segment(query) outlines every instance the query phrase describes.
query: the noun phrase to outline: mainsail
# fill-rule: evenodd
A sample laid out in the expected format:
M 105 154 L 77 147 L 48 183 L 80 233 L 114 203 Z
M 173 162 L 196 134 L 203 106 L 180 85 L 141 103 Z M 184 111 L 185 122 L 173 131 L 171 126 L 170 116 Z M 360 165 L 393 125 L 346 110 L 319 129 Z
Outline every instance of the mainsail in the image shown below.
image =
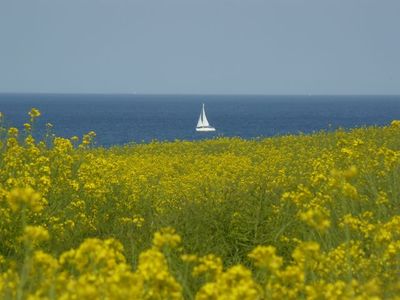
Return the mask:
M 203 103 L 202 112 L 202 122 L 203 126 L 208 127 L 206 126 L 210 126 L 209 122 L 208 122 L 205 112 L 204 105 Z

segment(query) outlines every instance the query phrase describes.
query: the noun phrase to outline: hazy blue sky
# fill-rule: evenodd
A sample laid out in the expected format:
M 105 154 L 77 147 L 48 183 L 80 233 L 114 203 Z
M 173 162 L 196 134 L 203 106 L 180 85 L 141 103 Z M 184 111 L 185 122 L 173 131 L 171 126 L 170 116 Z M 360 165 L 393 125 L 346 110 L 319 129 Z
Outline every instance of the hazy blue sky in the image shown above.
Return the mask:
M 158 93 L 296 94 L 400 94 L 400 0 L 0 0 L 0 92 L 35 92 Z

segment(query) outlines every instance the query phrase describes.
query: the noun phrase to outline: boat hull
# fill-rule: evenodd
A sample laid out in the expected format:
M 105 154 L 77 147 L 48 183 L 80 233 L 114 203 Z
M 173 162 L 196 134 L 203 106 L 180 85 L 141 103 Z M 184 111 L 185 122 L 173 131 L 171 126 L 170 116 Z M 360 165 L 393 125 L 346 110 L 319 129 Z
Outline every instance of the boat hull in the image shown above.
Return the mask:
M 196 131 L 201 132 L 211 132 L 216 131 L 216 129 L 212 127 L 198 127 L 197 126 Z

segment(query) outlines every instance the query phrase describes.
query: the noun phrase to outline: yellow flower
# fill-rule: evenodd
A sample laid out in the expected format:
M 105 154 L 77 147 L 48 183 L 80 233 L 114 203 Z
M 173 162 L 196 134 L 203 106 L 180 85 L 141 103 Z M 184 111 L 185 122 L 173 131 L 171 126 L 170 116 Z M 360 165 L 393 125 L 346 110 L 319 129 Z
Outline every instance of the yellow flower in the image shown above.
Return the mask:
M 261 299 L 261 288 L 255 283 L 249 270 L 240 265 L 235 265 L 217 277 L 215 281 L 206 284 L 200 289 L 196 295 L 196 300 L 210 299 L 233 300 L 246 300 Z
M 32 108 L 29 113 L 28 113 L 31 118 L 31 120 L 33 120 L 40 116 L 41 114 L 39 110 L 35 108 Z
M 380 191 L 378 194 L 378 196 L 376 200 L 376 203 L 380 205 L 387 204 L 389 203 L 389 201 L 387 193 L 383 191 Z
M 222 273 L 223 267 L 221 258 L 218 257 L 212 254 L 210 254 L 205 256 L 198 258 L 198 265 L 194 267 L 193 272 L 192 271 L 193 276 L 198 276 L 204 274 L 209 274 L 213 277 L 217 277 Z
M 192 262 L 196 262 L 198 259 L 197 255 L 189 254 L 185 254 L 181 255 L 181 257 L 182 261 L 190 263 Z
M 9 205 L 13 211 L 17 211 L 25 207 L 30 209 L 34 212 L 39 212 L 43 210 L 47 202 L 40 194 L 36 192 L 30 187 L 24 188 L 16 188 L 10 191 L 7 196 L 7 201 Z
M 72 142 L 78 142 L 79 141 L 79 137 L 77 136 L 72 136 L 71 139 Z
M 137 228 L 141 228 L 143 226 L 144 222 L 145 221 L 143 217 L 139 216 L 136 216 L 132 217 L 122 217 L 120 218 L 120 222 L 123 224 L 130 224 L 135 225 Z
M 125 263 L 125 257 L 122 255 L 123 247 L 120 242 L 113 239 L 102 240 L 94 238 L 89 238 L 84 241 L 77 249 L 73 249 L 65 252 L 60 256 L 60 260 L 61 265 L 74 267 L 77 270 L 82 273 L 90 272 L 93 270 L 98 270 L 98 272 L 108 272 L 113 270 L 119 265 L 117 264 Z
M 286 268 L 278 272 L 278 277 L 282 283 L 283 286 L 271 286 L 272 289 L 277 289 L 278 295 L 275 295 L 286 298 L 295 299 L 299 298 L 298 295 L 299 290 L 303 288 L 305 279 L 305 274 L 302 265 L 288 265 Z
M 271 272 L 275 272 L 277 270 L 282 266 L 283 262 L 283 261 L 282 257 L 276 255 L 276 248 L 272 246 L 257 246 L 256 248 L 252 250 L 248 256 L 252 259 L 253 259 L 256 266 L 261 268 L 265 268 L 271 271 Z
M 26 124 L 25 122 L 24 127 L 26 131 L 31 131 L 31 124 L 27 123 Z
M 394 120 L 391 122 L 391 126 L 396 128 L 400 127 L 400 120 Z
M 167 262 L 162 252 L 157 249 L 153 248 L 140 253 L 138 267 L 135 273 L 135 277 L 137 281 L 137 284 L 140 289 L 141 293 L 140 299 L 183 299 L 182 294 L 182 287 L 169 272 Z
M 297 246 L 295 250 L 293 251 L 292 256 L 299 265 L 303 265 L 307 264 L 308 265 L 312 264 L 319 258 L 320 252 L 320 245 L 315 242 L 311 241 L 309 242 L 303 242 Z
M 356 188 L 354 186 L 347 182 L 345 182 L 342 187 L 343 194 L 349 197 L 349 198 L 356 199 L 358 196 L 358 192 Z
M 355 177 L 358 173 L 358 170 L 356 166 L 352 165 L 350 168 L 344 171 L 343 172 L 343 176 L 347 179 Z
M 22 240 L 26 243 L 35 245 L 48 240 L 49 238 L 49 234 L 47 230 L 42 226 L 31 226 L 29 225 L 24 228 L 24 233 L 22 237 Z
M 49 272 L 53 271 L 58 268 L 58 263 L 57 259 L 56 259 L 49 254 L 41 250 L 38 250 L 34 252 L 33 257 L 34 264 L 42 269 L 42 271 Z
M 353 154 L 353 151 L 350 149 L 345 147 L 341 149 L 341 152 L 346 154 L 350 156 L 354 155 Z
M 176 235 L 175 229 L 174 229 L 170 227 L 166 227 L 155 233 L 153 239 L 153 246 L 160 249 L 166 246 L 173 248 L 177 247 L 181 242 L 181 238 L 177 233 Z
M 18 135 L 19 131 L 18 129 L 14 127 L 10 127 L 8 131 L 8 135 L 14 137 L 16 137 Z
M 327 210 L 321 207 L 314 207 L 316 208 L 311 208 L 309 209 L 305 212 L 300 212 L 299 215 L 300 219 L 306 223 L 310 226 L 321 232 L 323 232 L 327 230 L 330 226 L 329 214 Z

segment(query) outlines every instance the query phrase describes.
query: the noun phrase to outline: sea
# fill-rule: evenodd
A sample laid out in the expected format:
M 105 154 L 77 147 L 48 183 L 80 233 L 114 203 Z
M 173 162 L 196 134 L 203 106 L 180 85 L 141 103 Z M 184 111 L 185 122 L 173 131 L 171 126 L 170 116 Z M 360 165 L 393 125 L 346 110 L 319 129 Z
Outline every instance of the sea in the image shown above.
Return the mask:
M 96 145 L 106 147 L 136 143 L 148 143 L 156 140 L 163 141 L 212 139 L 220 137 L 239 137 L 245 139 L 253 139 L 292 134 L 307 134 L 320 131 L 330 131 L 340 128 L 349 129 L 359 127 L 388 125 L 393 119 L 400 119 L 400 96 L 325 96 L 311 95 L 301 96 L 227 95 L 153 95 L 121 94 L 115 95 L 93 94 L 12 94 L 0 94 L 0 111 L 4 116 L 4 126 L 13 126 L 22 129 L 24 123 L 29 121 L 28 111 L 33 107 L 38 108 L 42 114 L 35 124 L 35 135 L 40 136 L 45 133 L 45 123 L 52 123 L 55 135 L 63 137 L 81 136 L 90 131 L 96 131 Z M 216 128 L 215 132 L 202 133 L 194 131 L 204 102 L 207 117 L 211 125 Z

